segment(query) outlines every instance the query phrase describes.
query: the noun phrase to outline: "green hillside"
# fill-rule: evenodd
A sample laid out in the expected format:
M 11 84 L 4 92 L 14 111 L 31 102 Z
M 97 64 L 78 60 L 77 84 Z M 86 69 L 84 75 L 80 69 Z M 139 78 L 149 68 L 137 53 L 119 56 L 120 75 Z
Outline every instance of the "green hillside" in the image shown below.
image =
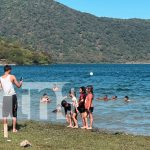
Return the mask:
M 69 8 L 59 3 L 52 0 L 0 0 L 0 36 L 6 38 L 10 40 L 16 40 L 21 42 L 24 46 L 32 49 L 48 51 L 52 57 L 52 61 L 58 63 L 118 63 L 135 62 L 149 62 L 150 54 L 150 20 L 132 19 L 126 20 L 107 18 L 101 18 L 88 14 L 79 12 Z
M 9 41 L 3 40 L 5 39 L 0 39 L 0 64 L 8 64 L 8 63 L 21 65 L 25 65 L 36 64 L 36 65 L 43 64 L 50 64 L 51 62 L 51 57 L 47 52 L 41 51 L 30 50 L 26 48 L 23 48 L 18 42 L 14 42 L 12 43 Z

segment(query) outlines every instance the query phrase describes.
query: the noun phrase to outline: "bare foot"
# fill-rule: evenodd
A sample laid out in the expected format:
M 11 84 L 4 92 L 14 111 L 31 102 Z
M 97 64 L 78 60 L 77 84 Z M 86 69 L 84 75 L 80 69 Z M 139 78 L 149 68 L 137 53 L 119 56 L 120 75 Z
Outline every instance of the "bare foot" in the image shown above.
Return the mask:
M 72 127 L 77 129 L 79 127 L 77 126 Z
M 19 130 L 14 129 L 13 128 L 13 133 L 19 132 L 17 131 Z
M 91 127 L 86 128 L 89 130 L 90 130 L 93 128 Z
M 71 125 L 68 126 L 66 127 L 70 128 L 68 127 L 73 128 L 73 126 L 69 126 Z
M 86 129 L 86 127 L 84 126 L 82 127 L 80 128 L 82 129 Z

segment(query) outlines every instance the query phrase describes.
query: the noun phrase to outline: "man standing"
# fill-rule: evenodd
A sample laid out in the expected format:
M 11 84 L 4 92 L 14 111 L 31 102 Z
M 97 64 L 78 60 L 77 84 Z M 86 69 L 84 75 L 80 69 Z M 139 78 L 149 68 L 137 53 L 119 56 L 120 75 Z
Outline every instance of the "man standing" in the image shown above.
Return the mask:
M 4 68 L 4 75 L 1 76 L 0 79 L 1 86 L 3 90 L 4 94 L 3 99 L 3 106 L 2 111 L 4 127 L 4 129 L 6 125 L 7 127 L 7 118 L 10 114 L 11 117 L 13 117 L 13 132 L 17 132 L 16 128 L 17 118 L 17 99 L 16 92 L 15 92 L 13 84 L 15 84 L 19 89 L 22 85 L 22 81 L 19 82 L 17 81 L 15 76 L 13 75 L 11 75 L 11 66 L 7 65 L 5 65 Z

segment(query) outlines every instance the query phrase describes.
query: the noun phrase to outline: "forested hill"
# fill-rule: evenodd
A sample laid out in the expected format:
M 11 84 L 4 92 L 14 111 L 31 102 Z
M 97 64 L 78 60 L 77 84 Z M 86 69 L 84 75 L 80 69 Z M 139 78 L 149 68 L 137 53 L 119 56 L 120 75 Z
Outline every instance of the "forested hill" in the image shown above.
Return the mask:
M 133 19 L 125 20 L 109 18 L 96 17 L 92 15 L 86 13 L 82 13 L 69 8 L 55 1 L 51 0 L 0 0 L 0 37 L 6 38 L 11 41 L 12 40 L 16 40 L 21 42 L 25 46 L 30 48 L 28 49 L 44 50 L 49 52 L 53 58 L 53 62 L 60 63 L 116 63 L 139 62 L 149 62 L 150 54 L 150 20 Z

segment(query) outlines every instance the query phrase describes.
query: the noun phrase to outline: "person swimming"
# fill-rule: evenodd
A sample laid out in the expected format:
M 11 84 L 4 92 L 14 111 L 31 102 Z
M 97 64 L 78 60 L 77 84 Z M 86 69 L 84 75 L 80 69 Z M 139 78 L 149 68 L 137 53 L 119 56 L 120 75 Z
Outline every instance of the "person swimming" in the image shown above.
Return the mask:
M 125 96 L 124 99 L 125 102 L 130 102 L 131 100 L 130 101 L 128 96 Z
M 112 96 L 111 100 L 117 100 L 118 97 L 115 95 L 116 96 Z
M 61 112 L 61 106 L 62 105 L 58 104 L 55 110 L 51 111 L 54 113 L 58 113 Z
M 51 89 L 55 92 L 59 91 L 59 89 L 57 85 L 55 84 L 54 83 L 54 87 Z
M 97 100 L 102 100 L 106 101 L 110 100 L 110 97 L 109 99 L 107 95 L 105 95 L 105 96 L 101 98 L 97 98 Z
M 50 103 L 50 101 L 51 101 L 49 97 L 45 92 L 41 98 L 40 102 L 43 103 Z

